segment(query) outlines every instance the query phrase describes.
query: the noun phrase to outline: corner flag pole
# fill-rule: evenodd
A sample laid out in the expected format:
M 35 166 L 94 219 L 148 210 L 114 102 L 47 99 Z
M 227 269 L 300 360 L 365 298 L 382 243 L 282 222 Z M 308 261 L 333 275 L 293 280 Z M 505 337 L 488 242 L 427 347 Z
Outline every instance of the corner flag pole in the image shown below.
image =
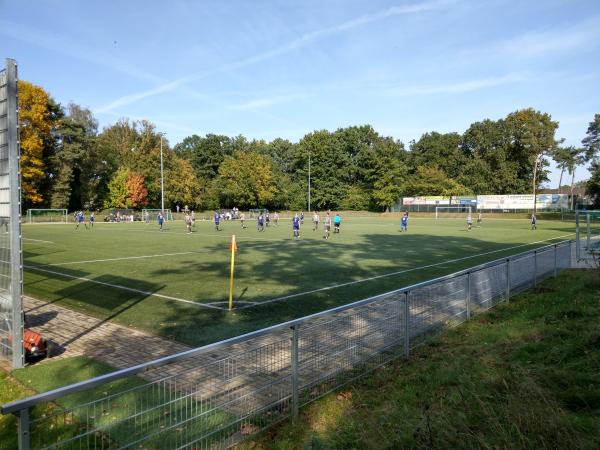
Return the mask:
M 234 275 L 235 253 L 237 251 L 237 247 L 236 242 L 235 235 L 232 235 L 232 239 L 230 249 L 231 247 L 231 260 L 230 279 L 229 302 L 229 310 L 231 311 L 233 304 L 233 297 Z

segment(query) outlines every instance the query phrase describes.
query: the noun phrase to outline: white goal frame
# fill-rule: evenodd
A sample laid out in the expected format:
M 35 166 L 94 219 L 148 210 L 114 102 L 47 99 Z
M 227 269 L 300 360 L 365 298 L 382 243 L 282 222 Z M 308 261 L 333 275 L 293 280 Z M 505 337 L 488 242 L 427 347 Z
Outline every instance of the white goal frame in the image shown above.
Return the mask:
M 458 214 L 466 214 L 471 215 L 472 213 L 472 206 L 468 205 L 462 205 L 458 206 L 436 206 L 435 213 L 436 220 L 437 219 L 441 218 L 439 216 L 440 210 L 446 210 L 446 212 Z
M 150 217 L 149 218 L 150 221 L 155 221 L 158 214 L 162 211 L 163 213 L 164 220 L 168 221 L 172 221 L 173 217 L 172 213 L 170 209 L 163 209 L 165 210 L 157 209 L 151 209 L 145 208 L 147 209 L 142 209 L 142 215 L 141 220 L 145 222 L 145 216 L 146 212 L 148 212 Z
M 33 208 L 27 210 L 27 222 L 31 224 L 32 223 L 68 223 L 68 210 L 60 208 Z M 48 214 L 40 214 L 40 218 L 46 217 L 50 217 L 52 219 L 58 219 L 56 220 L 34 220 L 35 215 L 31 213 L 35 212 L 42 212 Z M 54 212 L 55 214 L 51 214 Z

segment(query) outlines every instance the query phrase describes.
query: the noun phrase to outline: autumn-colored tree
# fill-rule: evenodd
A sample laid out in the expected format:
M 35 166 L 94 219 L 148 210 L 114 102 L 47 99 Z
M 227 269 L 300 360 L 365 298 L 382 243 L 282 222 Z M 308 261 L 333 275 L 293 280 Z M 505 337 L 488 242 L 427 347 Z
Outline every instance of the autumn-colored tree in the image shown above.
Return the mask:
M 144 176 L 136 173 L 130 173 L 127 179 L 126 183 L 126 187 L 128 195 L 127 202 L 127 206 L 133 208 L 140 208 L 146 206 L 148 203 L 148 192 L 144 184 Z
M 57 121 L 62 115 L 61 109 L 44 89 L 26 81 L 21 80 L 18 84 L 19 96 L 19 111 L 22 187 L 25 206 L 42 204 L 46 199 L 44 193 L 47 182 L 47 160 L 51 155 L 54 145 L 54 139 L 52 131 Z
M 172 168 L 166 171 L 165 176 L 165 190 L 166 200 L 171 204 L 175 204 L 193 206 L 199 206 L 202 202 L 200 198 L 201 194 L 200 190 L 200 186 L 191 164 L 188 160 L 183 159 L 176 157 L 172 163 Z
M 105 201 L 104 206 L 107 208 L 113 207 L 118 208 L 127 208 L 128 196 L 127 181 L 131 172 L 127 169 L 119 169 L 112 177 L 108 184 L 108 195 Z

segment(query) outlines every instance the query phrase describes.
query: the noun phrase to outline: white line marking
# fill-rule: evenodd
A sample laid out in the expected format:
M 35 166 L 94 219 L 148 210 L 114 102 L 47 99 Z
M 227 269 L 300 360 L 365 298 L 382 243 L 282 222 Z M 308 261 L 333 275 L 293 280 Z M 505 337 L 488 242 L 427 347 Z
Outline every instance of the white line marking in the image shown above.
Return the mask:
M 114 288 L 128 291 L 175 301 L 190 304 L 197 307 L 203 307 L 223 311 L 226 309 L 215 306 L 170 296 L 136 289 L 120 285 L 113 284 L 83 277 L 79 277 L 42 268 L 29 266 L 24 266 L 25 268 L 53 274 L 69 278 L 93 283 Z
M 532 245 L 546 242 L 551 240 L 558 239 L 573 235 L 575 233 L 571 233 L 551 238 L 496 250 L 486 252 L 436 263 L 393 272 L 375 276 L 353 281 L 338 284 L 303 292 L 292 294 L 263 301 L 257 302 L 257 305 L 253 305 L 243 306 L 237 309 L 243 309 L 261 305 L 285 300 L 306 295 L 352 285 L 405 273 L 414 271 L 443 265 L 444 264 L 457 262 L 482 256 Z
M 203 253 L 200 251 L 186 251 L 188 252 L 168 253 L 162 254 L 148 255 L 125 257 L 113 258 L 90 260 L 86 260 L 65 262 L 59 263 L 43 264 L 39 266 L 28 266 L 29 268 L 33 268 L 55 266 L 59 266 L 79 264 L 95 263 L 100 262 L 116 261 L 125 260 L 139 259 L 172 256 L 185 255 L 197 253 Z
M 29 238 L 21 238 L 24 240 L 39 242 L 44 243 L 55 244 L 55 242 L 51 241 L 41 240 Z

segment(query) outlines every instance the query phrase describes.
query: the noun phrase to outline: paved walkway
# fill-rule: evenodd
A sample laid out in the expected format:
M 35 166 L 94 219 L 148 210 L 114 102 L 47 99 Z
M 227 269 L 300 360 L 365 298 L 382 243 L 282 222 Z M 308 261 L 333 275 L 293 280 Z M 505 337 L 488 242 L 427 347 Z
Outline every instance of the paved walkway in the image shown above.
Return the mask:
M 124 368 L 189 349 L 187 346 L 110 322 L 83 314 L 52 303 L 42 301 L 29 297 L 24 297 L 24 305 L 27 327 L 33 329 L 52 341 L 53 356 L 43 361 L 51 361 L 55 359 L 86 355 L 119 369 Z

